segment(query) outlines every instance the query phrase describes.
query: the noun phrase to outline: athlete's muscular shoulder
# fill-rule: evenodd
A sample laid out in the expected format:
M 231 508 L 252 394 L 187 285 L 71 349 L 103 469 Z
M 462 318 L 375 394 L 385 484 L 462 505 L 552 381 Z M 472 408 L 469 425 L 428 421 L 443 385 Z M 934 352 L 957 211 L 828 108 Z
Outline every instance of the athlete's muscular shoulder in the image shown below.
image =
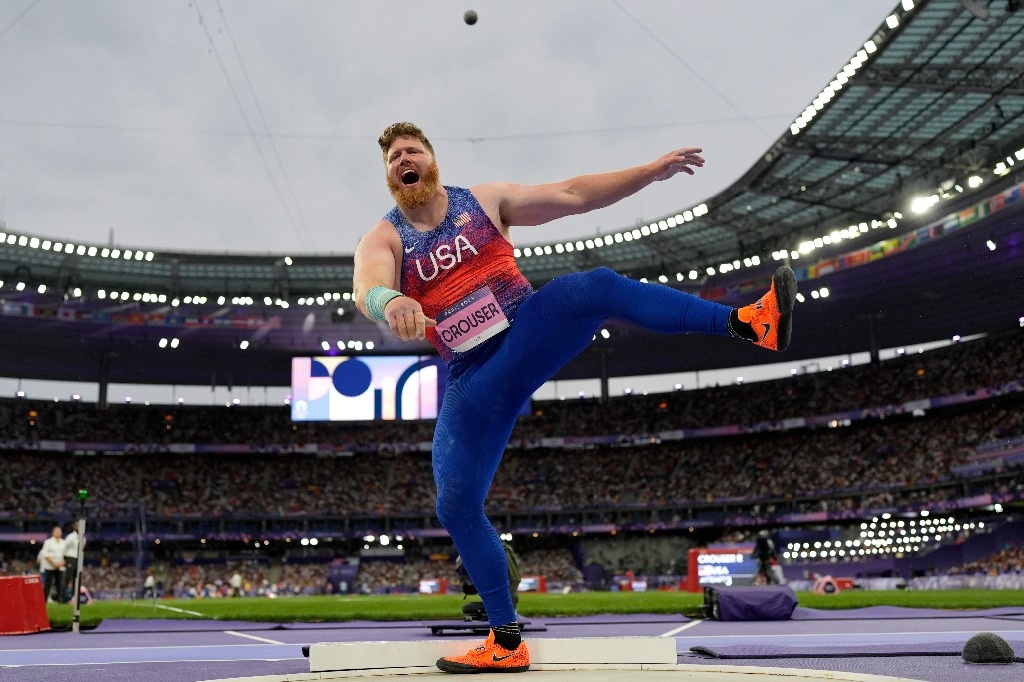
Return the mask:
M 509 226 L 502 213 L 502 208 L 509 195 L 511 183 L 484 183 L 469 188 L 481 207 L 499 231 L 506 239 L 510 239 Z
M 375 251 L 385 249 L 390 250 L 395 256 L 400 258 L 401 250 L 401 239 L 395 226 L 387 220 L 383 219 L 376 223 L 374 227 L 362 238 L 358 246 L 357 251 L 364 248 Z
M 402 251 L 401 240 L 395 227 L 388 220 L 380 220 L 371 230 L 362 237 L 355 251 L 355 279 L 361 279 L 367 276 L 376 279 L 383 278 L 394 283 L 389 283 L 384 285 L 391 287 L 397 286 L 399 274 L 398 267 L 401 262 L 401 255 Z

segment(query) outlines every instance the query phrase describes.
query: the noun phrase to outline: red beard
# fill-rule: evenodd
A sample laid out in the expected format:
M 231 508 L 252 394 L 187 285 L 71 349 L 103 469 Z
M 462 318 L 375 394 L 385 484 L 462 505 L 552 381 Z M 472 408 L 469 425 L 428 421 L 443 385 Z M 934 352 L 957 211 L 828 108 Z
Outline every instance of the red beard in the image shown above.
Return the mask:
M 398 206 L 404 210 L 412 210 L 426 205 L 436 194 L 439 177 L 439 170 L 436 161 L 432 161 L 421 177 L 417 187 L 408 187 L 391 179 L 390 175 L 387 176 L 388 187 Z

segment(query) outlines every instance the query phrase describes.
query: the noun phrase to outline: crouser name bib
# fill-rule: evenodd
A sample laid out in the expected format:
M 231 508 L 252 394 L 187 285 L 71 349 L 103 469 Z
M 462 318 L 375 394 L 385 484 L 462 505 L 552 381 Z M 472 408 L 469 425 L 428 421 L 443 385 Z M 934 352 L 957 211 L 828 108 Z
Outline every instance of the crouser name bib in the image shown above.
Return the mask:
M 444 344 L 456 352 L 464 353 L 496 335 L 510 326 L 508 319 L 502 311 L 489 287 L 484 286 L 438 313 L 436 317 L 436 332 Z

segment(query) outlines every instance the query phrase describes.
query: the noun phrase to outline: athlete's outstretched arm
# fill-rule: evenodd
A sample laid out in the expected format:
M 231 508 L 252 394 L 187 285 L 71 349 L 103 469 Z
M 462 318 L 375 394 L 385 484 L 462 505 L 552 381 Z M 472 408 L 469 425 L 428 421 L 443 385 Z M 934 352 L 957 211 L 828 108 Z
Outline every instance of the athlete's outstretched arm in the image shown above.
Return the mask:
M 608 206 L 636 193 L 653 182 L 667 179 L 681 172 L 692 175 L 695 168 L 703 167 L 704 163 L 700 148 L 684 148 L 670 152 L 650 163 L 618 171 L 578 176 L 561 182 L 539 185 L 522 185 L 511 183 L 493 183 L 475 186 L 471 189 L 484 206 L 498 214 L 502 227 L 517 225 L 540 225 L 565 216 L 583 213 Z
M 399 291 L 400 287 L 398 273 L 400 259 L 401 243 L 393 226 L 386 221 L 380 221 L 358 244 L 354 257 L 353 291 L 356 305 L 363 315 L 371 319 L 377 319 L 367 306 L 367 294 L 376 287 Z M 426 326 L 432 326 L 436 323 L 424 315 L 420 303 L 403 295 L 391 299 L 383 306 L 384 319 L 397 337 L 404 340 L 424 339 Z

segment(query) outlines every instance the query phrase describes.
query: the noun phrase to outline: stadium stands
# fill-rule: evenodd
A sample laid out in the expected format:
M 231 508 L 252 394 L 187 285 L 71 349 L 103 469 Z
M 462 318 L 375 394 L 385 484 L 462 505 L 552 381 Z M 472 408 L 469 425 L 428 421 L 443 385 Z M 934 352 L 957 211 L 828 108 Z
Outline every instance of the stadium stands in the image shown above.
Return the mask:
M 574 556 L 564 548 L 536 547 L 534 559 L 560 583 L 575 584 L 588 560 L 610 571 L 674 574 L 685 543 L 708 542 L 728 531 L 826 522 L 847 523 L 878 513 L 948 508 L 974 514 L 982 507 L 1024 499 L 1024 474 L 1013 445 L 1024 433 L 1024 395 L 1019 368 L 1024 366 L 1024 335 L 1013 332 L 867 366 L 796 376 L 782 380 L 658 395 L 535 403 L 532 415 L 521 419 L 492 490 L 489 510 L 500 529 L 524 538 L 551 536 L 605 538 Z M 407 562 L 365 561 L 355 590 L 408 589 L 445 567 L 414 556 L 419 543 L 442 534 L 433 516 L 433 487 L 429 456 L 418 444 L 429 441 L 432 423 L 291 424 L 286 409 L 113 405 L 103 410 L 84 403 L 0 399 L 1 456 L 0 531 L 5 538 L 38 531 L 78 514 L 73 492 L 87 487 L 91 538 L 98 543 L 134 542 L 144 518 L 145 535 L 121 559 L 91 573 L 96 587 L 116 592 L 138 582 L 140 560 L 173 563 L 198 542 L 247 544 L 252 540 L 275 540 L 275 549 L 255 553 L 274 565 L 243 570 L 248 589 L 293 593 L 326 589 L 326 565 L 334 553 L 358 553 L 364 534 L 407 533 Z M 218 594 L 238 566 L 220 556 L 215 577 L 195 574 L 199 563 L 165 570 L 165 589 L 178 594 Z M 606 538 L 614 530 L 621 546 L 631 533 L 663 533 L 667 542 L 646 542 L 651 551 L 616 551 Z M 319 548 L 292 549 L 307 536 L 324 539 Z M 311 564 L 287 564 L 288 555 L 307 557 Z

